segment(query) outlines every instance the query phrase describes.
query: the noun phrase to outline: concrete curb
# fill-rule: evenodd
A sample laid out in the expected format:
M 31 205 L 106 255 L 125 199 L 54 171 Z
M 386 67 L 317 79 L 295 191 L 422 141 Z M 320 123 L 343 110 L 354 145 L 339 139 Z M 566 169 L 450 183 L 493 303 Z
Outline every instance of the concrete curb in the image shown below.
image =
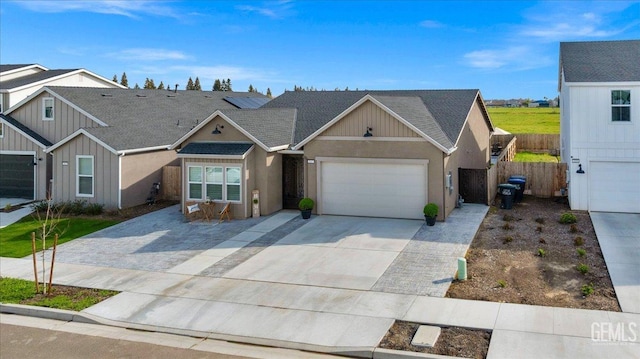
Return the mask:
M 417 358 L 436 359 L 465 359 L 433 354 L 411 352 L 379 348 L 345 347 L 330 347 L 308 344 L 232 335 L 155 326 L 137 324 L 115 321 L 80 312 L 43 307 L 15 304 L 0 303 L 0 313 L 27 316 L 71 322 L 102 325 L 142 331 L 170 334 L 199 338 L 203 338 L 248 344 L 320 353 L 354 357 L 380 359 L 413 359 Z

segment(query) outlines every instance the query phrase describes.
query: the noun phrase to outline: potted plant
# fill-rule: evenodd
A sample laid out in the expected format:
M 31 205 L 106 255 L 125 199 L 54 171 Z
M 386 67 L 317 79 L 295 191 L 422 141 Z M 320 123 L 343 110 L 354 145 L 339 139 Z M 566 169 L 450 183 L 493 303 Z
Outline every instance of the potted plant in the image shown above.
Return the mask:
M 438 212 L 439 208 L 437 204 L 433 203 L 428 203 L 428 204 L 424 206 L 423 211 L 427 225 L 431 226 L 435 225 L 436 219 Z
M 312 211 L 314 205 L 314 201 L 312 199 L 308 198 L 305 197 L 300 200 L 298 204 L 299 209 L 301 210 L 301 214 L 303 219 L 309 219 L 311 215 L 311 211 Z

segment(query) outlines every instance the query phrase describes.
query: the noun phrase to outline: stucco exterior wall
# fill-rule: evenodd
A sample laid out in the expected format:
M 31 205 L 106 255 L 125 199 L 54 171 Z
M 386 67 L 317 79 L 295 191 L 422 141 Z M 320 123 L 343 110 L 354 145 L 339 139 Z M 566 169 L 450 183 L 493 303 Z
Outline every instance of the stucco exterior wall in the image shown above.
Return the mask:
M 84 135 L 80 135 L 53 151 L 53 201 L 64 201 L 85 200 L 89 203 L 101 203 L 108 209 L 114 209 L 118 207 L 118 193 L 119 157 Z M 78 155 L 88 155 L 94 157 L 94 193 L 92 197 L 77 196 L 77 183 L 76 172 Z
M 53 143 L 60 141 L 80 128 L 89 127 L 99 127 L 98 124 L 67 104 L 54 97 L 54 120 L 43 120 L 43 98 L 52 96 L 45 91 L 39 95 L 12 112 L 10 116 L 31 129 Z
M 121 207 L 124 208 L 146 203 L 151 187 L 154 182 L 161 182 L 162 176 L 162 167 L 169 165 L 178 165 L 179 163 L 175 150 L 162 150 L 152 152 L 129 154 L 121 157 Z

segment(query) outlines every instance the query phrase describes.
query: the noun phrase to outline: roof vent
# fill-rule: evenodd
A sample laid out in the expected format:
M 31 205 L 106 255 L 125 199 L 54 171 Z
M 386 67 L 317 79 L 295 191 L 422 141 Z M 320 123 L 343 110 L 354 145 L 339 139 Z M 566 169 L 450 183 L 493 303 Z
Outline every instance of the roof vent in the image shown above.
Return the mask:
M 102 93 L 101 96 L 104 97 L 113 97 L 113 96 L 112 94 Z
M 168 94 L 167 97 L 172 97 L 170 98 L 176 97 L 176 95 L 170 94 Z
M 136 97 L 144 98 L 148 97 L 146 95 L 142 94 L 136 94 Z

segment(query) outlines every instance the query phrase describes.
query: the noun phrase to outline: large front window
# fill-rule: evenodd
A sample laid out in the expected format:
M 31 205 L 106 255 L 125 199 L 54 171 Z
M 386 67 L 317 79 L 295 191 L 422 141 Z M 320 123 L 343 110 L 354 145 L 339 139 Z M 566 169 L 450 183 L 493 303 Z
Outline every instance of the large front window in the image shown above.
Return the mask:
M 187 176 L 188 190 L 187 196 L 189 200 L 206 200 L 230 202 L 241 202 L 241 167 L 237 166 L 204 166 L 192 165 L 187 167 L 188 171 Z
M 76 195 L 82 197 L 93 197 L 94 193 L 94 160 L 93 156 L 77 156 L 76 171 L 76 179 L 77 177 L 76 186 Z
M 612 119 L 612 121 L 617 122 L 627 122 L 631 121 L 631 95 L 630 90 L 612 90 L 611 93 Z

